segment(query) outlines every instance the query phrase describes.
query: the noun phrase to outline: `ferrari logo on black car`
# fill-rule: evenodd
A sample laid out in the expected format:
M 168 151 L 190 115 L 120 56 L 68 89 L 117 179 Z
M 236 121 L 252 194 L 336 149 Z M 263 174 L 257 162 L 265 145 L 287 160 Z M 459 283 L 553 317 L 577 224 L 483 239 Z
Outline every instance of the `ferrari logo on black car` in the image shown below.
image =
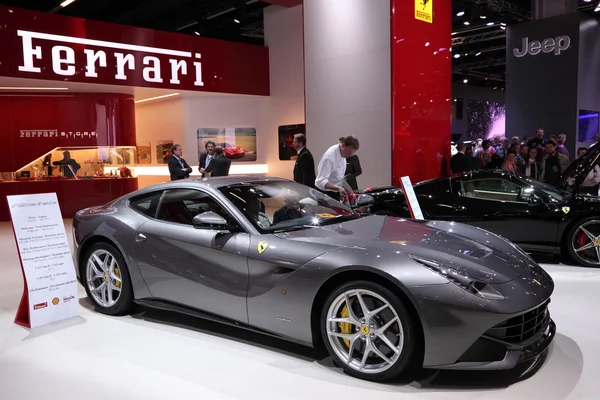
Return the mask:
M 568 214 L 570 211 L 570 207 L 565 206 L 565 207 L 562 208 L 563 213 Z
M 269 244 L 267 243 L 269 242 L 261 241 L 258 245 L 258 250 L 259 254 L 262 254 L 267 248 Z

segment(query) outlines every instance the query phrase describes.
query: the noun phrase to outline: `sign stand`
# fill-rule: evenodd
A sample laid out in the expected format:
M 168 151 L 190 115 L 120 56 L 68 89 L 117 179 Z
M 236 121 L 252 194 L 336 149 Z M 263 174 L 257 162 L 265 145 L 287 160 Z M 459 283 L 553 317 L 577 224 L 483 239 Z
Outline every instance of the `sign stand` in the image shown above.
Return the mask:
M 13 231 L 17 247 L 24 280 L 24 289 L 14 322 L 19 325 L 29 328 L 34 328 L 77 316 L 80 312 L 77 294 L 77 281 L 74 264 L 57 198 L 56 193 L 7 196 Z
M 409 208 L 412 218 L 415 219 L 424 220 L 424 217 L 410 179 L 407 175 L 401 178 L 401 186 Z

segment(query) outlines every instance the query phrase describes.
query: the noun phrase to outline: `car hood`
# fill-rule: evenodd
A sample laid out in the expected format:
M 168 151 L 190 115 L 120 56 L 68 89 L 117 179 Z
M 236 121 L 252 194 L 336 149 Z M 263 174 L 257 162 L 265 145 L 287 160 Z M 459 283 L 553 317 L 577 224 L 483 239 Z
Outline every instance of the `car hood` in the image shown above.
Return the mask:
M 443 264 L 461 271 L 485 283 L 501 283 L 510 281 L 522 275 L 529 267 L 531 260 L 522 250 L 498 236 L 481 229 L 457 223 L 438 221 L 421 221 L 385 216 L 373 215 L 337 224 L 288 232 L 278 235 L 284 238 L 322 243 L 332 246 L 363 248 L 378 251 L 373 253 L 373 264 L 380 261 L 387 262 L 400 253 Z

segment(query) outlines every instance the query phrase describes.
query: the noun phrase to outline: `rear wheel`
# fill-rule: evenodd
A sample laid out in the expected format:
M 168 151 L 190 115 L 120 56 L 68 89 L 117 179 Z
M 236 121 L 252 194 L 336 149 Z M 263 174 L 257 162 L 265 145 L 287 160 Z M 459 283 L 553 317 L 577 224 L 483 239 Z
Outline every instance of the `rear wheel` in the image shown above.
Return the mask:
M 336 362 L 348 374 L 362 379 L 374 381 L 384 381 L 398 378 L 413 366 L 418 347 L 417 338 L 414 326 L 404 305 L 392 292 L 380 285 L 365 281 L 356 281 L 341 286 L 331 293 L 324 305 L 321 317 L 321 331 L 327 349 Z
M 124 260 L 120 252 L 112 245 L 105 243 L 98 243 L 91 246 L 88 250 L 83 260 L 83 270 L 84 284 L 88 297 L 94 304 L 97 310 L 105 314 L 114 315 L 120 315 L 125 313 L 130 310 L 133 304 L 133 290 L 129 274 Z
M 571 259 L 578 264 L 588 267 L 600 267 L 600 218 L 596 217 L 590 217 L 580 221 L 572 227 L 566 237 L 566 242 L 568 253 Z

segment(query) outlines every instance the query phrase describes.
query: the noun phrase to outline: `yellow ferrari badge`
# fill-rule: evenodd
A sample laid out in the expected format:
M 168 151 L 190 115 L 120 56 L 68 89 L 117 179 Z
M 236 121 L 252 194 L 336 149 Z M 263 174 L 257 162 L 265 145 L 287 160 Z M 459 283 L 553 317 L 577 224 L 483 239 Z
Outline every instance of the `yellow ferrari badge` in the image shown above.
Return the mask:
M 570 207 L 564 206 L 566 207 L 562 207 L 562 209 L 563 213 L 568 214 L 570 211 Z
M 259 254 L 261 254 L 266 250 L 269 245 L 268 242 L 264 241 L 262 241 L 258 243 L 258 250 Z
M 433 0 L 415 0 L 415 19 L 429 23 L 433 23 Z

